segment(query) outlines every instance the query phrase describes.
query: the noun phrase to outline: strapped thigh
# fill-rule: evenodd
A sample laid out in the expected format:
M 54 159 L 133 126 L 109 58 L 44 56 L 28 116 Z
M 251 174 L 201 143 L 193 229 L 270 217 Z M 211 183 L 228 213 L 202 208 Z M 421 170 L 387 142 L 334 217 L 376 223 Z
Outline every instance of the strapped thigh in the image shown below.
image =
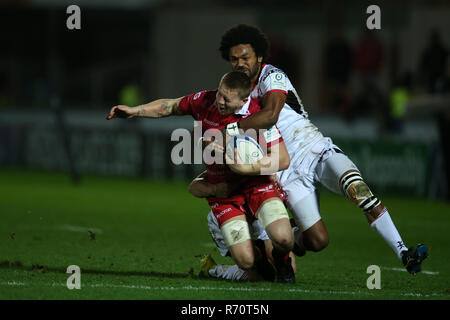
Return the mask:
M 289 219 L 288 214 L 283 202 L 278 198 L 271 198 L 266 200 L 259 209 L 257 215 L 258 213 L 258 219 L 261 223 L 264 229 L 273 222 L 284 218 Z
M 247 221 L 241 220 L 231 220 L 233 221 L 228 221 L 224 223 L 221 227 L 221 232 L 224 238 L 225 244 L 229 247 L 243 242 L 251 239 L 250 234 L 249 227 Z

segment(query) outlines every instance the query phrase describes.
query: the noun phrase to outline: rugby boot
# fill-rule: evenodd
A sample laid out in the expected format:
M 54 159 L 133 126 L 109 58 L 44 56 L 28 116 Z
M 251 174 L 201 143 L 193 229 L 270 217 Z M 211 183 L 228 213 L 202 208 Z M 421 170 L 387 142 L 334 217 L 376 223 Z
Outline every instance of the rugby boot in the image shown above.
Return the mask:
M 410 247 L 409 249 L 402 252 L 402 261 L 408 272 L 412 274 L 416 274 L 416 273 L 421 271 L 421 267 L 422 261 L 428 257 L 428 249 L 426 245 L 422 244 L 419 244 L 415 247 Z
M 275 280 L 276 275 L 275 270 L 271 263 L 269 262 L 266 254 L 264 242 L 259 239 L 255 241 L 255 250 L 257 250 L 261 256 L 260 258 L 255 259 L 255 269 L 262 278 L 266 281 L 274 282 Z
M 274 250 L 273 249 L 272 254 L 274 259 L 274 263 L 276 271 L 276 282 L 281 283 L 287 283 L 292 284 L 296 282 L 295 279 L 295 274 L 292 267 L 291 262 L 291 258 L 287 255 L 284 257 L 277 257 L 278 253 Z
M 210 277 L 209 271 L 217 266 L 217 264 L 214 260 L 210 254 L 209 254 L 205 256 L 200 260 L 200 267 L 201 269 L 199 273 L 199 277 Z

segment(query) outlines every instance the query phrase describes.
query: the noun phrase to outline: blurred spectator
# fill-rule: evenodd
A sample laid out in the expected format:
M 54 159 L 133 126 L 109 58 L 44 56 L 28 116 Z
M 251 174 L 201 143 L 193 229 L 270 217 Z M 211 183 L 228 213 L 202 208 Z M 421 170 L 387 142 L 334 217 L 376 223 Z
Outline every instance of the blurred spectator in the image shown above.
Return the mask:
M 351 46 L 348 40 L 344 36 L 340 27 L 332 28 L 331 35 L 327 41 L 324 51 L 324 64 L 325 90 L 327 93 L 327 106 L 339 111 L 341 114 L 347 114 L 351 106 L 351 98 L 349 92 L 349 81 L 351 73 L 353 56 Z
M 137 84 L 134 83 L 130 83 L 126 85 L 120 90 L 119 96 L 119 100 L 121 105 L 126 105 L 132 107 L 142 104 L 142 100 L 139 88 Z
M 350 116 L 365 114 L 369 112 L 376 112 L 384 120 L 388 119 L 389 110 L 389 106 L 384 96 L 379 87 L 379 75 L 384 59 L 384 49 L 382 44 L 375 33 L 377 31 L 365 30 L 363 34 L 356 44 L 355 53 L 355 69 L 359 86 L 358 94 Z
M 120 90 L 119 95 L 119 104 L 134 107 L 143 103 L 143 99 L 141 93 L 140 87 L 135 82 L 131 82 L 127 84 Z M 139 120 L 138 116 L 133 118 L 129 120 L 131 121 L 125 121 L 126 125 L 135 125 Z
M 432 29 L 428 45 L 424 50 L 421 56 L 419 70 L 419 77 L 427 88 L 428 93 L 441 93 L 445 90 L 445 86 L 449 80 L 446 78 L 447 64 L 447 59 L 449 52 L 442 42 L 440 32 L 436 29 Z
M 390 113 L 389 130 L 394 133 L 400 133 L 403 131 L 403 127 L 404 119 L 406 111 L 406 106 L 411 97 L 412 83 L 412 76 L 410 72 L 405 72 L 395 83 L 391 93 L 390 102 Z
M 378 76 L 381 69 L 384 57 L 384 52 L 383 45 L 375 34 L 375 32 L 371 30 L 366 30 L 356 44 L 355 55 L 355 69 L 363 82 L 363 86 L 378 86 Z
M 385 96 L 378 87 L 372 84 L 370 84 L 365 86 L 361 92 L 357 95 L 354 103 L 345 115 L 347 120 L 352 120 L 354 117 L 366 115 L 370 113 L 373 113 L 377 115 L 382 123 L 382 125 L 384 128 L 389 117 L 389 104 Z
M 289 77 L 296 88 L 300 88 L 299 77 L 299 61 L 302 59 L 299 53 L 292 50 L 292 47 L 287 46 L 285 41 L 283 37 L 278 35 L 279 36 L 270 36 L 270 46 L 269 63 L 276 66 L 284 71 L 289 73 Z

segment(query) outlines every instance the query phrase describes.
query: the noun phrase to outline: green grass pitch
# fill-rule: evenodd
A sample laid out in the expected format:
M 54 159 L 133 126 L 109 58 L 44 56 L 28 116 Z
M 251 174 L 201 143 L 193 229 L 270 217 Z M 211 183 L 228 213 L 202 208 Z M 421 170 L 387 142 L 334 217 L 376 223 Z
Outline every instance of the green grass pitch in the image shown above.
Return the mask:
M 298 267 L 295 286 L 272 283 L 242 283 L 198 278 L 200 255 L 211 253 L 218 263 L 231 263 L 231 259 L 221 257 L 210 237 L 206 223 L 206 215 L 209 210 L 206 201 L 189 196 L 186 183 L 182 183 L 86 176 L 80 185 L 74 186 L 64 174 L 54 173 L 0 170 L 0 299 L 220 299 L 283 299 L 450 299 L 450 204 L 419 199 L 381 196 L 408 247 L 423 242 L 429 246 L 429 257 L 423 264 L 423 272 L 414 276 L 408 274 L 387 244 L 369 227 L 362 212 L 343 197 L 325 192 L 321 194 L 321 211 L 330 236 L 330 245 L 320 253 L 308 252 L 304 257 L 295 259 Z M 81 269 L 81 290 L 70 290 L 65 286 L 69 275 L 65 272 L 69 265 L 78 265 Z M 369 290 L 366 286 L 369 265 L 378 265 L 381 269 L 381 289 Z

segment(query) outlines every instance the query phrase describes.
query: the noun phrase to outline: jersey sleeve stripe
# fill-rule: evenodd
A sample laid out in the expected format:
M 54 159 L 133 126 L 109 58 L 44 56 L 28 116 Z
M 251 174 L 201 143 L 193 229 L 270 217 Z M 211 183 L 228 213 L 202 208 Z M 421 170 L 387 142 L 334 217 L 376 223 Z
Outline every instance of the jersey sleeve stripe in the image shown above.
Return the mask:
M 270 90 L 265 93 L 264 95 L 267 95 L 268 93 L 275 92 L 279 92 L 287 95 L 287 91 L 283 90 L 275 89 L 274 90 Z
M 273 141 L 267 143 L 266 146 L 268 148 L 272 147 L 272 146 L 280 143 L 280 142 L 284 141 L 282 137 L 279 138 Z

